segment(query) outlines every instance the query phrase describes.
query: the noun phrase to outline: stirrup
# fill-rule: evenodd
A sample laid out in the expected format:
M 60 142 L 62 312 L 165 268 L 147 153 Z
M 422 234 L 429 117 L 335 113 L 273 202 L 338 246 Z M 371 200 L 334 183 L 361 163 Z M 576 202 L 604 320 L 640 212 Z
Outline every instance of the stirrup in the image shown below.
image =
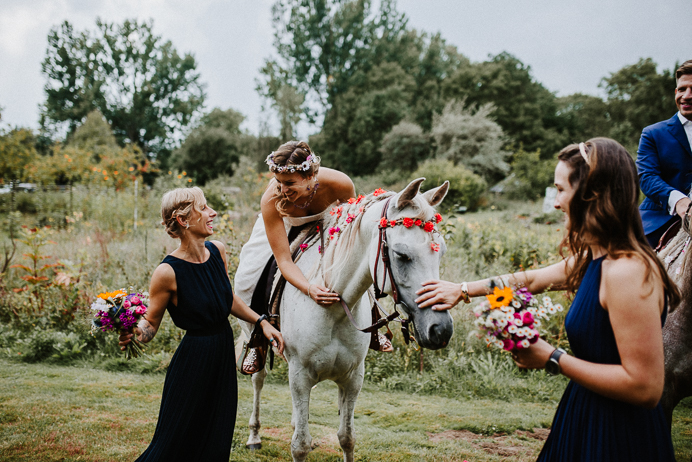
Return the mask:
M 267 350 L 262 348 L 249 348 L 249 351 L 244 360 L 242 364 L 242 373 L 246 375 L 251 375 L 261 371 L 264 367 L 266 360 L 266 356 Z

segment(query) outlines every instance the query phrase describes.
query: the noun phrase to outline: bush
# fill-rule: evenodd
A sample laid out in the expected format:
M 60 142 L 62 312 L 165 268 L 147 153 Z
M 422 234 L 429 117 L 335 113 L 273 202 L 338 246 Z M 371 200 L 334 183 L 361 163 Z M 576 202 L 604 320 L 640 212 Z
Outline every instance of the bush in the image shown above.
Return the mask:
M 430 144 L 430 136 L 423 133 L 423 129 L 417 124 L 405 121 L 403 121 L 393 127 L 391 131 L 384 136 L 380 150 L 382 153 L 382 159 L 378 169 L 381 170 L 399 170 L 409 172 L 415 170 L 419 163 L 423 161 L 429 157 L 431 148 Z
M 411 175 L 411 179 L 422 177 L 426 178 L 426 186 L 430 188 L 439 186 L 445 181 L 449 181 L 450 185 L 447 196 L 441 205 L 443 209 L 447 210 L 461 206 L 465 206 L 472 210 L 477 208 L 487 187 L 485 180 L 472 172 L 461 165 L 454 165 L 450 160 L 432 159 L 425 162 Z
M 509 198 L 520 200 L 530 200 L 534 201 L 542 198 L 545 192 L 545 187 L 553 185 L 554 171 L 557 163 L 557 159 L 542 160 L 540 154 L 540 150 L 528 152 L 521 149 L 514 154 L 511 166 L 514 176 L 513 181 L 509 181 L 505 190 Z

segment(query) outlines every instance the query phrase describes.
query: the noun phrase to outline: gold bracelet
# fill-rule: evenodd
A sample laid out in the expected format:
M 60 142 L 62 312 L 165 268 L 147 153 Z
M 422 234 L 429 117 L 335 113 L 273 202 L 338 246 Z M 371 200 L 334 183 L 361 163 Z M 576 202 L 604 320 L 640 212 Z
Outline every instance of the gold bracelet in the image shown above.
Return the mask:
M 462 298 L 461 298 L 464 302 L 464 303 L 468 304 L 472 301 L 470 301 L 470 297 L 468 291 L 468 287 L 467 282 L 462 282 L 460 285 L 461 292 Z

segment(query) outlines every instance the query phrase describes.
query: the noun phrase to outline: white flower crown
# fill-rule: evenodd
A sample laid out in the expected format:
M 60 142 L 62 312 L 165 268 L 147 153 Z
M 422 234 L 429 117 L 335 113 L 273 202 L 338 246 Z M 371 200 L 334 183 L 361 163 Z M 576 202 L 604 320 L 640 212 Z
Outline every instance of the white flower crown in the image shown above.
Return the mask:
M 291 164 L 283 166 L 278 165 L 273 161 L 274 151 L 266 157 L 265 163 L 268 165 L 271 172 L 282 173 L 287 173 L 285 172 L 294 173 L 297 171 L 301 171 L 305 172 L 311 169 L 312 164 L 319 164 L 321 160 L 320 157 L 313 154 L 308 155 L 305 161 L 300 164 Z

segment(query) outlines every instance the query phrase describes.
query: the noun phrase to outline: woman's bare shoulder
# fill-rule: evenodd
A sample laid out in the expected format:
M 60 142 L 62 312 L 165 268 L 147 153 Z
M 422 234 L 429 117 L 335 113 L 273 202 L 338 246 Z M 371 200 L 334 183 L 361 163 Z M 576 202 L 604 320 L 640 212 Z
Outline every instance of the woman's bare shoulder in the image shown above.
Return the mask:
M 340 171 L 324 167 L 321 167 L 319 172 L 320 182 L 334 191 L 338 193 L 339 196 L 346 194 L 350 197 L 354 194 L 355 188 L 353 182 L 349 176 Z
M 651 295 L 655 291 L 662 288 L 661 278 L 656 263 L 645 260 L 649 257 L 637 255 L 623 255 L 615 258 L 608 257 L 604 261 L 602 267 L 602 280 L 606 285 L 608 292 L 622 292 L 632 296 L 638 295 L 644 298 Z

